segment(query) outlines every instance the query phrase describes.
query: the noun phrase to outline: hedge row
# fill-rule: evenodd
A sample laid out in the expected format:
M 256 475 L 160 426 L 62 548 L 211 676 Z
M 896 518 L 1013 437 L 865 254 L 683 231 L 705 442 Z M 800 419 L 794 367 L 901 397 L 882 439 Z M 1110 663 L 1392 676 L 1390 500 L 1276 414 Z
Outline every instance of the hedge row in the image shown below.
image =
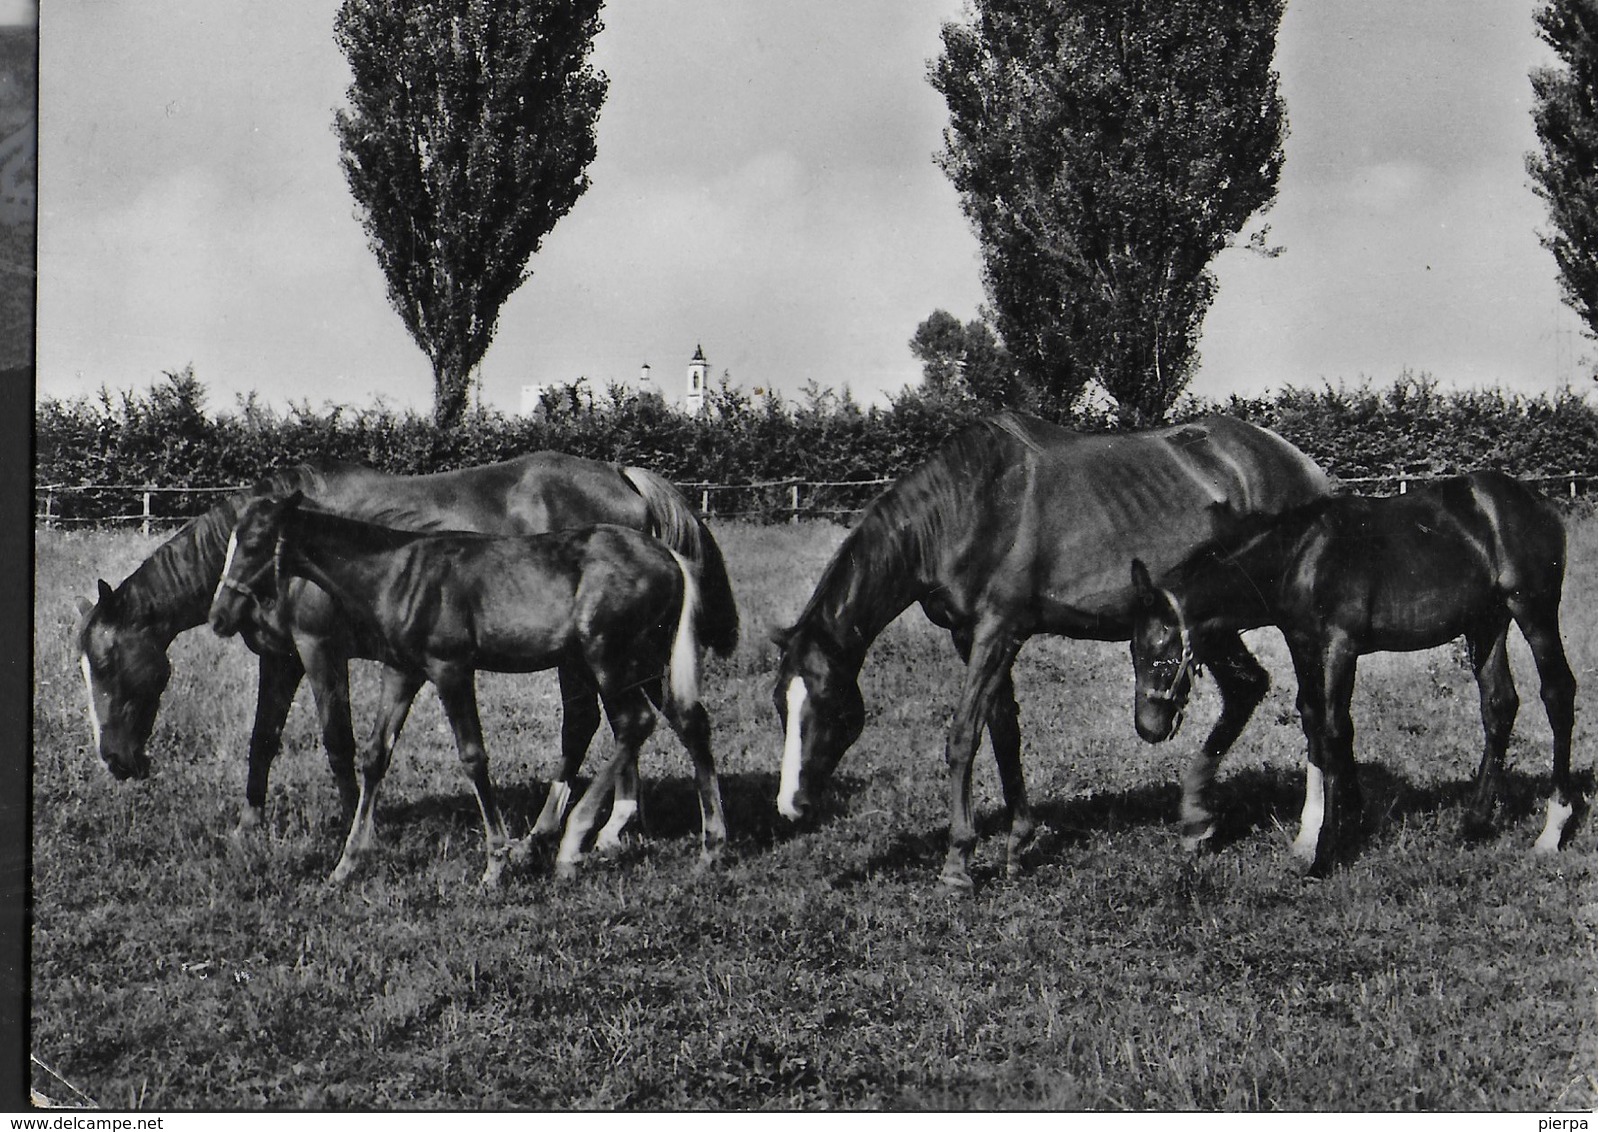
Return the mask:
M 359 461 L 391 472 L 410 474 L 475 465 L 545 448 L 651 468 L 680 483 L 740 484 L 778 480 L 855 481 L 897 477 L 919 462 L 946 437 L 982 414 L 972 402 L 905 393 L 886 407 L 861 407 L 847 395 L 812 389 L 797 403 L 770 396 L 754 400 L 735 388 L 711 392 L 709 413 L 691 418 L 653 398 L 614 388 L 594 396 L 578 385 L 546 393 L 542 411 L 526 417 L 479 411 L 457 430 L 440 431 L 422 414 L 383 407 L 265 410 L 252 397 L 229 412 L 207 412 L 204 386 L 188 371 L 168 375 L 147 392 L 39 402 L 35 410 L 37 484 L 206 487 L 248 483 L 270 468 L 316 460 Z M 1598 411 L 1570 391 L 1528 398 L 1499 392 L 1444 392 L 1430 382 L 1405 376 L 1387 388 L 1288 389 L 1271 396 L 1211 402 L 1188 398 L 1177 408 L 1177 420 L 1218 411 L 1270 426 L 1340 478 L 1435 474 L 1492 466 L 1526 476 L 1598 473 Z M 63 492 L 54 513 L 82 520 L 114 515 L 128 502 Z M 164 496 L 158 514 L 189 515 L 209 505 L 211 496 Z M 836 488 L 824 504 L 844 509 L 861 506 L 875 488 Z M 1092 431 L 1111 428 L 1108 418 L 1086 413 L 1067 423 Z M 778 509 L 769 493 L 754 508 Z

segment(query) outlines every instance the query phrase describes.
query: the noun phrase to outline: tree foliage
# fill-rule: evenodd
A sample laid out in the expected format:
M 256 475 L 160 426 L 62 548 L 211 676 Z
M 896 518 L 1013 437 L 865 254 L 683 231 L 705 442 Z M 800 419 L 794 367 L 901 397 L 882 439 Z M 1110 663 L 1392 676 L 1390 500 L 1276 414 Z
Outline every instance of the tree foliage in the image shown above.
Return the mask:
M 1128 422 L 1162 418 L 1192 376 L 1200 328 L 1217 286 L 1208 266 L 1254 213 L 1273 202 L 1282 159 L 1285 113 L 1271 61 L 1284 0 L 972 0 L 969 22 L 946 22 L 929 78 L 948 103 L 950 120 L 939 162 L 958 190 L 981 243 L 988 296 L 1002 340 L 1052 416 L 1067 411 L 1091 379 L 1112 394 Z
M 912 353 L 923 365 L 922 395 L 935 398 L 971 399 L 980 409 L 1030 408 L 1034 397 L 1009 354 L 986 321 L 981 317 L 962 324 L 955 316 L 940 308 L 921 323 L 908 344 Z
M 1533 118 L 1542 149 L 1528 156 L 1526 163 L 1537 193 L 1546 202 L 1553 229 L 1541 237 L 1558 264 L 1564 300 L 1586 322 L 1590 334 L 1598 338 L 1598 4 L 1591 0 L 1550 0 L 1535 17 L 1539 35 L 1555 51 L 1560 65 L 1536 69 L 1531 76 L 1534 95 Z
M 385 274 L 389 300 L 434 367 L 435 419 L 446 427 L 458 422 L 466 409 L 470 377 L 492 340 L 501 306 L 530 275 L 526 265 L 545 237 L 588 187 L 587 167 L 596 154 L 595 129 L 608 82 L 589 62 L 602 0 L 343 0 L 334 34 L 353 71 L 347 107 L 335 116 L 342 167 L 371 246 Z

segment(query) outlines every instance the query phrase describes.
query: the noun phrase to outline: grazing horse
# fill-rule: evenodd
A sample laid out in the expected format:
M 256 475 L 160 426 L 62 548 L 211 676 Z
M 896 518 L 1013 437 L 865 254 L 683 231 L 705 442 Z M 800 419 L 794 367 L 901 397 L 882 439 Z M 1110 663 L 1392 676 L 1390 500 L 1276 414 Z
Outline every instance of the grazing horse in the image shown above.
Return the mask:
M 984 726 L 990 735 L 1011 823 L 1006 864 L 1012 873 L 1035 827 L 1022 779 L 1018 714 L 1010 668 L 1024 640 L 1037 633 L 1100 640 L 1126 640 L 1131 632 L 1133 591 L 1124 574 L 1129 553 L 1172 565 L 1196 545 L 1234 527 L 1247 513 L 1279 511 L 1327 493 L 1327 478 L 1308 457 L 1268 430 L 1225 417 L 1206 417 L 1184 425 L 1131 434 L 1086 435 L 1014 413 L 1004 413 L 961 432 L 875 500 L 829 562 L 796 624 L 776 634 L 782 655 L 773 698 L 785 733 L 778 808 L 796 821 L 865 724 L 858 675 L 871 642 L 901 611 L 918 601 L 931 621 L 949 630 L 967 672 L 946 745 L 951 816 L 950 845 L 940 879 L 956 888 L 971 887 L 968 865 L 976 837 L 969 798 L 972 761 Z M 1265 693 L 1269 679 L 1234 633 L 1216 632 L 1194 642 L 1217 677 L 1226 707 L 1185 780 L 1184 817 L 1194 844 L 1210 833 L 1204 792 L 1218 762 Z
M 655 725 L 651 704 L 660 709 L 692 755 L 701 804 L 703 860 L 714 860 L 725 840 L 725 825 L 709 740 L 709 722 L 698 697 L 697 586 L 694 568 L 678 553 L 643 533 L 617 526 L 588 527 L 519 538 L 469 534 L 405 532 L 302 507 L 303 496 L 297 492 L 285 498 L 256 498 L 242 510 L 208 617 L 214 630 L 225 637 L 237 631 L 251 607 L 271 604 L 285 577 L 304 577 L 332 597 L 366 651 L 385 663 L 379 720 L 364 756 L 355 820 L 331 881 L 345 880 L 372 844 L 375 799 L 414 696 L 425 681 L 434 683 L 482 811 L 487 856 L 483 884 L 495 884 L 512 843 L 495 802 L 475 693 L 476 671 L 531 672 L 563 665 L 578 669 L 600 696 L 613 733 L 614 751 L 570 816 L 556 859 L 562 875 L 573 875 L 605 791 L 635 766 L 638 750 Z
M 653 534 L 697 565 L 702 589 L 700 640 L 723 655 L 737 644 L 738 615 L 720 549 L 680 492 L 653 472 L 543 451 L 496 464 L 421 476 L 392 476 L 356 464 L 296 469 L 269 476 L 266 487 L 282 495 L 300 489 L 328 509 L 395 528 L 521 535 L 607 522 Z M 109 770 L 118 778 L 144 777 L 151 766 L 145 749 L 171 669 L 167 651 L 176 635 L 203 624 L 221 573 L 228 539 L 249 493 L 240 493 L 186 524 L 115 589 L 101 580 L 97 604 L 82 603 L 76 642 L 87 689 L 94 743 Z M 348 700 L 348 660 L 368 658 L 328 597 L 309 582 L 292 578 L 273 608 L 249 610 L 240 633 L 259 658 L 258 696 L 240 831 L 256 826 L 263 818 L 270 769 L 296 689 L 309 676 L 329 761 L 348 817 L 356 805 L 355 742 Z M 562 665 L 558 671 L 562 700 L 561 763 L 533 832 L 542 835 L 558 831 L 576 773 L 601 718 L 596 692 L 578 669 Z
M 1134 559 L 1131 574 L 1138 596 L 1133 642 L 1136 729 L 1149 742 L 1170 737 L 1190 690 L 1199 640 L 1212 633 L 1276 625 L 1286 637 L 1298 682 L 1297 706 L 1309 745 L 1305 801 L 1295 852 L 1311 862 L 1311 875 L 1326 875 L 1343 851 L 1344 825 L 1356 822 L 1361 800 L 1355 774 L 1350 706 L 1358 657 L 1373 652 L 1417 651 L 1465 637 L 1479 688 L 1485 743 L 1468 824 L 1473 833 L 1489 829 L 1504 752 L 1519 707 L 1505 644 L 1511 619 L 1520 627 L 1535 661 L 1553 737 L 1552 791 L 1536 851 L 1555 851 L 1580 800 L 1569 771 L 1575 683 L 1561 643 L 1559 617 L 1565 558 L 1565 533 L 1558 515 L 1538 493 L 1500 472 L 1477 472 L 1385 499 L 1345 497 L 1319 501 L 1277 516 L 1257 519 L 1195 552 L 1163 575 Z

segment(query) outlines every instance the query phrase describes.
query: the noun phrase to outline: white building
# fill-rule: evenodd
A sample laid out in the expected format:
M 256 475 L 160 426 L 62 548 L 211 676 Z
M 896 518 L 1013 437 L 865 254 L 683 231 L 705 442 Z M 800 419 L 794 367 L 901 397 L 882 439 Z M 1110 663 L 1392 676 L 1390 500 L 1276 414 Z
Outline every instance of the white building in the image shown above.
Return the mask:
M 703 412 L 709 371 L 709 364 L 703 353 L 702 346 L 696 345 L 695 353 L 689 363 L 684 408 L 689 415 L 698 415 Z

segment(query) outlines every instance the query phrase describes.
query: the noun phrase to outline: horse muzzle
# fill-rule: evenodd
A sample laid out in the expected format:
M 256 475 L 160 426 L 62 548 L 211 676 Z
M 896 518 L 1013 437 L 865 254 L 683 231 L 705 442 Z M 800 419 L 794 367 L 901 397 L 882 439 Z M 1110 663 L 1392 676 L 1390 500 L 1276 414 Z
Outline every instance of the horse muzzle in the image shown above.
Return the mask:
M 117 781 L 142 780 L 149 776 L 152 766 L 151 758 L 141 752 L 136 754 L 122 753 L 109 753 L 102 751 L 101 757 L 108 771 Z
M 1134 713 L 1134 725 L 1137 733 L 1142 740 L 1152 744 L 1166 741 L 1174 737 L 1180 729 L 1184 714 L 1184 709 L 1168 699 L 1158 700 L 1140 700 Z

